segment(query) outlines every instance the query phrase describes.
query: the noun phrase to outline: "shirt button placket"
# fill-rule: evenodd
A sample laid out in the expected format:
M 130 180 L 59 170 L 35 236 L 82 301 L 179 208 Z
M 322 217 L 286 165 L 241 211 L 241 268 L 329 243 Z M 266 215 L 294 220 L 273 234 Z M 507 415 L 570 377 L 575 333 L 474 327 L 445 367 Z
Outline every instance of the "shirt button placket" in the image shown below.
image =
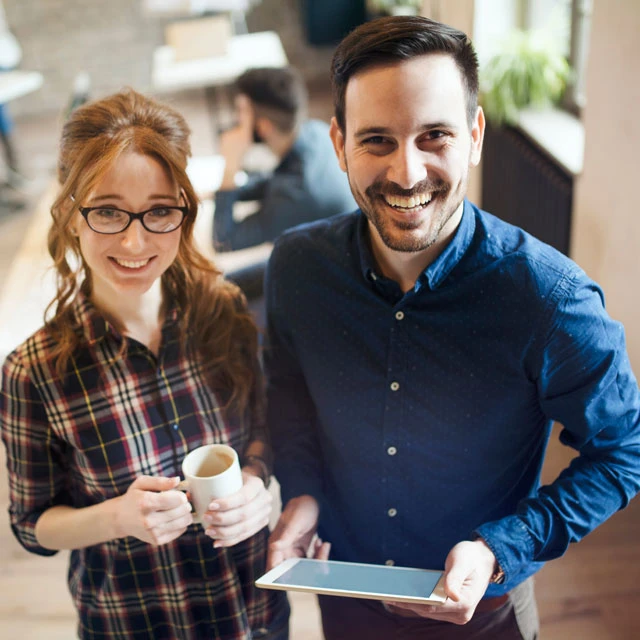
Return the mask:
M 386 476 L 388 480 L 385 489 L 384 501 L 387 505 L 384 512 L 387 524 L 384 528 L 384 547 L 389 555 L 393 555 L 393 551 L 398 543 L 398 533 L 396 523 L 390 523 L 398 514 L 398 507 L 389 507 L 389 502 L 393 503 L 397 498 L 397 489 L 402 472 L 395 457 L 399 451 L 396 446 L 398 435 L 398 420 L 401 420 L 401 407 L 402 401 L 399 392 L 401 386 L 398 377 L 403 375 L 403 364 L 406 358 L 403 347 L 405 341 L 403 340 L 405 312 L 398 309 L 392 310 L 393 316 L 390 327 L 389 357 L 387 410 L 385 414 L 384 436 L 385 440 Z M 394 564 L 394 560 L 390 558 L 385 563 L 390 566 Z

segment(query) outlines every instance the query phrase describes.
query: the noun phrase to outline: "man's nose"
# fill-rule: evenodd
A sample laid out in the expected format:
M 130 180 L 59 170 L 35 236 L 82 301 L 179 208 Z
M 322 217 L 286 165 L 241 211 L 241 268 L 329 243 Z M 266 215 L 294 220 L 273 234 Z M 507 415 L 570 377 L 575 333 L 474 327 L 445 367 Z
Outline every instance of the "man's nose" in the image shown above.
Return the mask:
M 420 182 L 426 180 L 427 176 L 427 170 L 424 155 L 420 150 L 411 145 L 400 146 L 391 157 L 391 164 L 387 173 L 387 179 L 404 189 L 410 189 Z

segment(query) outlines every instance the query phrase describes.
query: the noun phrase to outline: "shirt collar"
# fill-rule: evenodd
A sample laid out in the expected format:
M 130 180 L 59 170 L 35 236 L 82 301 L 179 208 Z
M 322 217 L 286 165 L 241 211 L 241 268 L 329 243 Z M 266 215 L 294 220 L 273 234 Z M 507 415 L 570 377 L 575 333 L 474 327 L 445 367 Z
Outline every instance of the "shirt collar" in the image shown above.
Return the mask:
M 108 333 L 113 332 L 120 338 L 119 334 L 115 329 L 99 312 L 87 296 L 81 292 L 77 293 L 74 303 L 74 310 L 80 329 L 86 341 L 90 345 L 94 345 L 104 338 Z
M 423 279 L 431 290 L 440 286 L 460 260 L 470 245 L 475 231 L 475 217 L 470 203 L 465 199 L 460 205 L 463 209 L 461 221 L 451 241 L 437 258 L 427 267 L 418 280 L 418 285 Z M 357 223 L 357 246 L 360 258 L 360 265 L 363 276 L 366 280 L 374 282 L 384 277 L 380 274 L 376 265 L 370 245 L 368 223 L 366 216 L 361 211 Z
M 108 335 L 112 335 L 116 340 L 120 341 L 123 337 L 116 327 L 104 318 L 86 295 L 80 291 L 76 296 L 74 304 L 76 317 L 81 331 L 88 345 L 93 346 Z M 166 316 L 162 329 L 163 337 L 168 338 L 177 333 L 180 315 L 178 306 L 174 303 L 170 308 Z

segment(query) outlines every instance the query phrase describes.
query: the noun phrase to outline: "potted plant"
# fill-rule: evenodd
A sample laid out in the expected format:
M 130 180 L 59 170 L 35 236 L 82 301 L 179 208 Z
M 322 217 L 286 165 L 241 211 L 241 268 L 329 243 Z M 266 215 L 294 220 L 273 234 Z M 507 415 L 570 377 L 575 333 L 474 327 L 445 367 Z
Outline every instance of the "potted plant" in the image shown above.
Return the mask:
M 562 97 L 570 75 L 570 67 L 568 61 L 548 40 L 541 32 L 516 30 L 507 38 L 501 51 L 490 59 L 481 70 L 480 99 L 489 122 L 494 125 L 517 123 L 519 111 L 526 107 L 542 108 L 557 103 Z

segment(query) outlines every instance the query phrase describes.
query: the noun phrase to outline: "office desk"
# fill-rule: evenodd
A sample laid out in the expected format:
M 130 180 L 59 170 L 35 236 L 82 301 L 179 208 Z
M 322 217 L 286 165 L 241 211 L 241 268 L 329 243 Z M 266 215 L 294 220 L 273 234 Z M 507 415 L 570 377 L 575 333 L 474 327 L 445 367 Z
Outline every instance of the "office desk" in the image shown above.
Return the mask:
M 255 33 L 237 35 L 230 38 L 228 51 L 225 55 L 196 59 L 177 61 L 174 49 L 166 45 L 158 47 L 154 52 L 152 66 L 152 81 L 155 91 L 172 91 L 195 88 L 222 86 L 231 83 L 246 70 L 253 67 L 285 67 L 288 61 L 278 34 L 272 31 Z

